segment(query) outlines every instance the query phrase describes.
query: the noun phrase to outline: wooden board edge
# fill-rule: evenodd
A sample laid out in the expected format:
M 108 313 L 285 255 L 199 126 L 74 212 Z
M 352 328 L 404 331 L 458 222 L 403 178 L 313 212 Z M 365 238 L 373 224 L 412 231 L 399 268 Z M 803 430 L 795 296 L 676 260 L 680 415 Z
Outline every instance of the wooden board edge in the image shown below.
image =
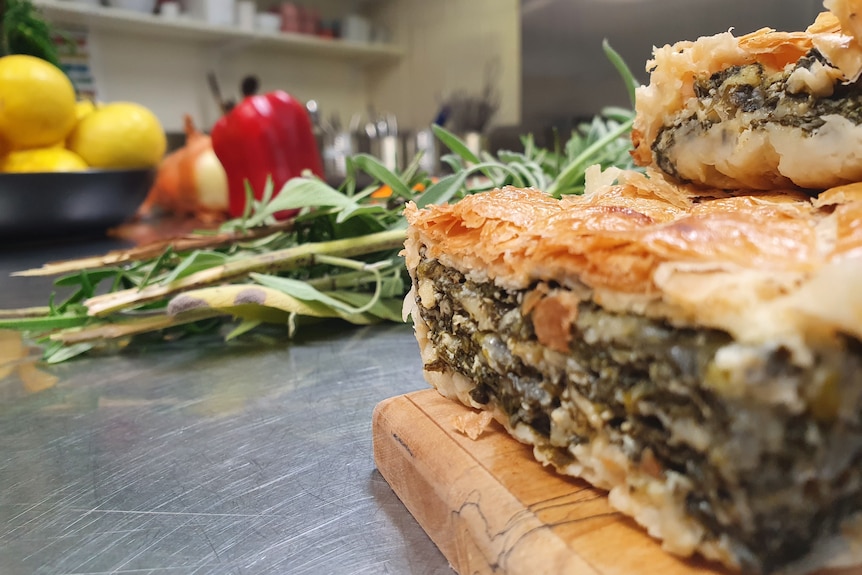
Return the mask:
M 437 395 L 440 401 L 450 402 L 432 390 L 424 390 L 384 400 L 375 407 L 372 418 L 374 460 L 382 476 L 454 568 L 460 574 L 506 573 L 512 575 L 555 575 L 561 573 L 602 575 L 574 551 L 519 501 L 465 449 L 452 441 L 448 433 L 412 399 L 417 394 L 424 394 L 423 402 L 428 401 L 428 392 Z M 435 450 L 446 449 L 445 464 L 436 464 Z

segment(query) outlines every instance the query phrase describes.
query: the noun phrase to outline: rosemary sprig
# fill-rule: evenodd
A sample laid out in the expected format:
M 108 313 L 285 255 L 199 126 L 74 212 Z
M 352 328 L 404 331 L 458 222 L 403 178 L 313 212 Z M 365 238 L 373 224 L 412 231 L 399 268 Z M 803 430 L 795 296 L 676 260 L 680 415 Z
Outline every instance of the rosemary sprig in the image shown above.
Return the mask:
M 271 273 L 301 268 L 309 268 L 320 263 L 323 256 L 337 254 L 344 258 L 395 249 L 404 243 L 404 234 L 397 230 L 354 238 L 307 244 L 241 258 L 213 267 L 208 267 L 181 279 L 148 285 L 140 289 L 133 288 L 89 298 L 83 302 L 90 315 L 99 317 L 171 296 L 191 288 L 236 280 L 254 272 L 266 271 Z
M 292 227 L 293 223 L 289 221 L 278 224 L 259 227 L 238 232 L 226 231 L 215 234 L 201 232 L 189 234 L 176 238 L 154 242 L 124 250 L 114 250 L 101 255 L 60 262 L 49 262 L 39 268 L 15 272 L 12 276 L 51 276 L 80 270 L 122 265 L 130 262 L 141 261 L 159 257 L 169 249 L 176 252 L 218 247 L 244 241 L 248 241 L 266 236 Z

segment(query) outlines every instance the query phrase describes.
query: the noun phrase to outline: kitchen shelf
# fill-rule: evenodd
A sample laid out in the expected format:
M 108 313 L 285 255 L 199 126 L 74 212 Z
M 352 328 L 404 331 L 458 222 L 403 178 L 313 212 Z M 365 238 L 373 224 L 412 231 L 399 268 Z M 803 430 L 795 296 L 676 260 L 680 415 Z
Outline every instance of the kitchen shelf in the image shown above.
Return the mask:
M 186 17 L 166 19 L 159 16 L 110 7 L 96 6 L 64 0 L 34 0 L 34 4 L 39 8 L 47 19 L 56 24 L 82 25 L 92 29 L 100 29 L 152 37 L 176 39 L 201 43 L 230 44 L 246 47 L 263 47 L 301 54 L 334 58 L 367 64 L 398 60 L 403 54 L 400 48 L 392 45 L 350 42 L 338 39 L 329 39 L 297 33 L 274 33 L 242 30 L 234 27 L 212 25 Z

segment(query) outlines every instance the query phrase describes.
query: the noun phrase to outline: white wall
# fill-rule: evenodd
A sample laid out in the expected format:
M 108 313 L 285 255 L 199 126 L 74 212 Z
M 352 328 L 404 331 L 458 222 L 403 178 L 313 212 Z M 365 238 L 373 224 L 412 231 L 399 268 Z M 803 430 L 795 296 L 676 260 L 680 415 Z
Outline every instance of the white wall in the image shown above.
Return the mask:
M 520 116 L 520 29 L 517 0 L 366 0 L 360 7 L 390 28 L 394 41 L 406 50 L 403 60 L 366 65 L 324 56 L 297 54 L 277 48 L 245 48 L 240 44 L 229 46 L 204 45 L 190 40 L 147 37 L 137 33 L 91 30 L 92 66 L 100 96 L 106 100 L 135 100 L 153 109 L 168 131 L 181 131 L 183 114 L 189 113 L 202 128 L 209 129 L 219 115 L 208 88 L 206 72 L 216 70 L 226 96 L 237 94 L 240 78 L 252 72 L 260 77 L 263 90 L 284 89 L 301 100 L 317 99 L 325 118 L 337 113 L 344 125 L 354 113 L 366 114 L 369 107 L 397 114 L 400 127 L 422 126 L 430 122 L 441 98 L 459 89 L 475 92 L 482 88 L 485 64 L 496 58 L 500 66 L 495 85 L 502 98 L 494 124 L 516 124 Z M 320 6 L 326 17 L 348 12 L 355 3 L 350 0 L 329 0 Z
M 366 110 L 368 96 L 362 67 L 358 64 L 331 59 L 294 55 L 284 51 L 258 48 L 230 51 L 179 40 L 154 40 L 145 37 L 98 31 L 91 33 L 93 68 L 100 97 L 106 101 L 125 100 L 137 101 L 153 109 L 168 131 L 181 131 L 183 114 L 190 113 L 199 126 L 208 130 L 220 114 L 208 86 L 206 74 L 209 69 L 217 73 L 224 98 L 239 98 L 239 81 L 245 74 L 255 74 L 260 78 L 262 91 L 282 89 L 302 100 L 317 99 L 324 111 Z
M 406 49 L 406 57 L 390 71 L 374 74 L 370 88 L 373 101 L 397 114 L 411 127 L 423 126 L 431 122 L 442 99 L 459 90 L 472 94 L 480 93 L 485 81 L 485 70 L 488 63 L 495 61 L 499 64 L 493 87 L 499 95 L 500 108 L 492 121 L 493 126 L 519 124 L 521 107 L 520 83 L 521 59 L 519 0 L 394 0 L 379 7 L 376 15 L 393 29 L 396 41 Z

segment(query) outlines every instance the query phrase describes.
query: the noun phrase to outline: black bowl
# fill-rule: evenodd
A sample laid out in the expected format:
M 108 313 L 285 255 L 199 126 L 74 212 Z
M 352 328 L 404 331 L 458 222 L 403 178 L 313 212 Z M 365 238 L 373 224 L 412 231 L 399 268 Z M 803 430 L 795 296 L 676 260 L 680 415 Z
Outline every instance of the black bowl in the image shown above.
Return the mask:
M 109 228 L 120 224 L 132 217 L 144 200 L 156 177 L 156 169 L 150 168 L 129 170 L 91 170 L 76 172 L 0 173 L 0 237 L 8 239 L 28 239 L 87 234 L 102 234 Z

